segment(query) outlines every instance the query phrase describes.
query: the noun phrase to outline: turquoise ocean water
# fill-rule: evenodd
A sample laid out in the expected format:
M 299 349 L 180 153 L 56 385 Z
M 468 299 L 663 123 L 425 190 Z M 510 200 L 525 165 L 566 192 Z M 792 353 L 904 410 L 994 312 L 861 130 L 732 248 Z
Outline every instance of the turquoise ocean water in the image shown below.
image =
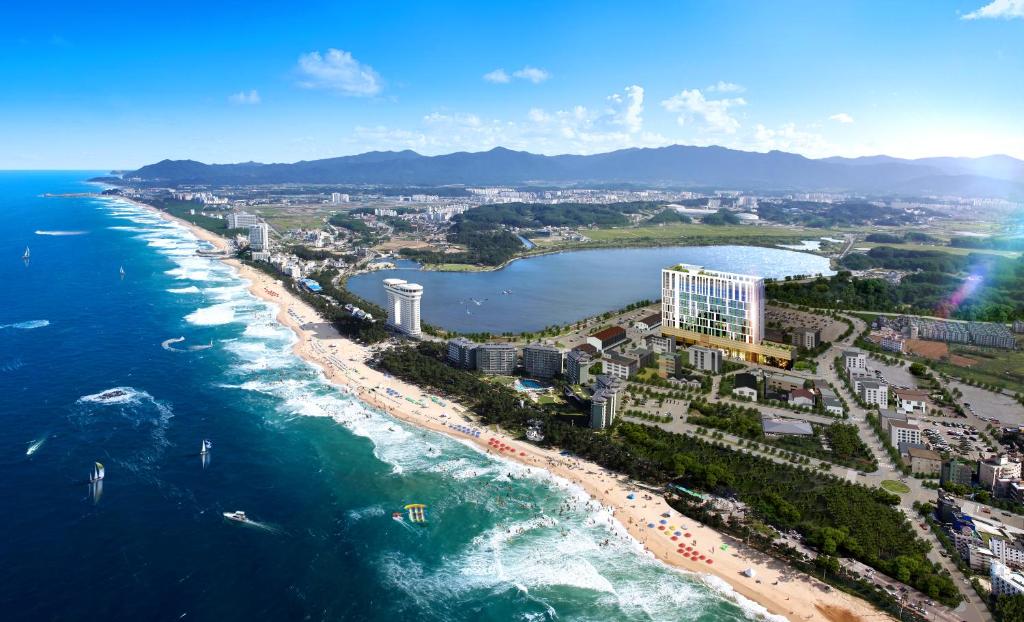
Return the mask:
M 91 191 L 82 172 L 0 173 L 0 486 L 0 596 L 4 620 L 739 620 L 757 617 L 758 606 L 735 601 L 724 583 L 678 572 L 651 559 L 576 487 L 485 455 L 454 440 L 398 423 L 326 384 L 319 372 L 290 353 L 294 335 L 273 321 L 274 308 L 247 293 L 244 282 L 226 265 L 193 255 L 199 244 L 187 231 L 130 204 L 94 198 L 44 198 L 41 194 Z M 415 527 L 392 520 L 391 512 L 410 502 L 426 503 L 428 524 Z M 86 482 L 96 460 L 107 466 L 101 492 Z M 242 509 L 258 522 L 246 525 L 225 521 L 221 512 Z M 214 442 L 206 464 L 197 453 L 203 437 Z M 28 245 L 31 261 L 20 258 Z

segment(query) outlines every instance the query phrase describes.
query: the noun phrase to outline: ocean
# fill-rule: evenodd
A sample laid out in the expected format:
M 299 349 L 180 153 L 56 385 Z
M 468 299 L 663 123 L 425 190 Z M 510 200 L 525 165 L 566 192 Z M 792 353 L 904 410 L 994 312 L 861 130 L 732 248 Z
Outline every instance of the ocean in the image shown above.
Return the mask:
M 291 353 L 294 335 L 274 321 L 275 308 L 253 297 L 231 267 L 193 255 L 200 244 L 188 231 L 132 204 L 94 197 L 48 198 L 43 193 L 95 192 L 83 172 L 0 172 L 0 465 L 0 527 L 0 595 L 4 620 L 740 620 L 760 617 L 761 607 L 734 597 L 724 582 L 679 572 L 652 559 L 577 488 L 547 475 L 491 457 L 457 441 L 398 422 L 328 385 L 317 370 Z M 409 503 L 426 504 L 426 525 L 394 521 L 390 514 Z M 88 485 L 88 474 L 97 460 L 107 469 L 102 489 Z M 227 522 L 221 513 L 243 509 L 255 523 Z M 204 437 L 214 443 L 207 461 L 198 454 Z

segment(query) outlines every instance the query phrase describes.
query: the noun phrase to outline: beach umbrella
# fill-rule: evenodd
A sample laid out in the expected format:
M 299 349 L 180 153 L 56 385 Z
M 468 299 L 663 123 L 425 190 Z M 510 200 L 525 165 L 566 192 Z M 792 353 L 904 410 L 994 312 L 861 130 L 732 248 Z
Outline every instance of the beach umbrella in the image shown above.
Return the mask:
M 674 534 L 676 536 L 680 536 L 683 534 L 679 531 L 675 531 Z
M 659 530 L 663 530 L 666 528 L 662 525 L 659 525 L 658 528 Z
M 684 537 L 689 538 L 691 537 L 691 533 L 687 532 Z
M 663 519 L 659 521 L 662 525 L 666 525 L 668 521 Z
M 648 523 L 648 528 L 654 528 L 655 526 L 655 524 L 653 523 Z
M 671 540 L 675 541 L 678 540 L 678 536 L 673 535 L 672 537 L 671 535 Z
M 708 559 L 707 558 L 706 563 L 709 564 L 709 565 L 713 563 L 713 561 L 712 559 Z
M 699 559 L 703 560 L 707 557 L 703 554 L 700 554 L 699 557 Z

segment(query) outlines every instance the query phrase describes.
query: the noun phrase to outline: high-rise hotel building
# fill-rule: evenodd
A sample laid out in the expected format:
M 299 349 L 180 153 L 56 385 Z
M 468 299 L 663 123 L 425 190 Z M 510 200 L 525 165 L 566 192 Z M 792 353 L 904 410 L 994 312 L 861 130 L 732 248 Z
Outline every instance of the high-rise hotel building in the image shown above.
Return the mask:
M 423 287 L 418 284 L 410 283 L 401 279 L 392 278 L 384 280 L 384 286 L 387 296 L 388 325 L 409 335 L 416 336 L 421 335 L 420 312 L 420 302 L 423 292 Z
M 792 347 L 764 341 L 764 306 L 765 302 L 764 281 L 761 277 L 723 272 L 686 264 L 680 264 L 662 270 L 662 335 L 675 337 L 687 344 L 720 349 L 730 356 L 746 360 L 788 367 L 792 359 Z

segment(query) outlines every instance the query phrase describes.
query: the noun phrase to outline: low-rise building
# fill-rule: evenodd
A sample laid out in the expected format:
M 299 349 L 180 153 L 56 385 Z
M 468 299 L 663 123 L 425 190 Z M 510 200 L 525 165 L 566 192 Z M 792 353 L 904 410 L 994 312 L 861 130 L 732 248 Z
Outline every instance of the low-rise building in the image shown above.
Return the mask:
M 569 352 L 566 358 L 565 373 L 568 384 L 585 385 L 590 382 L 590 376 L 589 369 L 593 365 L 594 361 L 590 354 L 582 350 L 574 349 Z
M 490 343 L 476 345 L 476 369 L 486 374 L 493 375 L 512 375 L 515 371 L 517 355 L 515 346 L 511 344 L 503 344 Z
M 821 333 L 820 329 L 816 329 L 803 327 L 799 327 L 792 330 L 791 335 L 791 342 L 793 346 L 810 350 L 816 348 L 821 342 Z
M 791 405 L 805 407 L 813 407 L 816 401 L 816 397 L 813 391 L 802 388 L 791 390 L 790 392 L 788 401 Z
M 821 402 L 826 412 L 840 416 L 844 414 L 845 410 L 843 406 L 843 402 L 839 399 L 835 392 L 828 388 L 819 388 Z
M 913 414 L 917 413 L 924 414 L 928 411 L 929 397 L 929 392 L 918 389 L 894 389 L 893 392 L 897 409 L 908 414 Z
M 1008 566 L 1000 562 L 992 562 L 990 571 L 991 588 L 991 593 L 993 597 L 1009 596 L 1024 594 L 1024 577 L 1021 573 L 1010 570 Z
M 937 452 L 923 448 L 909 447 L 903 460 L 910 465 L 913 474 L 937 475 L 941 472 L 942 462 L 941 455 Z
M 734 376 L 734 383 L 733 394 L 756 402 L 758 398 L 758 384 L 757 377 L 753 374 L 745 372 L 741 372 Z
M 940 484 L 952 483 L 971 486 L 977 469 L 977 465 L 973 463 L 969 463 L 954 459 L 952 459 L 943 463 L 940 474 Z
M 446 359 L 449 364 L 462 369 L 471 370 L 476 369 L 476 352 L 477 344 L 464 337 L 457 337 L 459 338 L 450 339 L 447 343 Z
M 662 317 L 660 312 L 658 313 L 652 314 L 635 322 L 633 326 L 636 330 L 644 332 L 660 327 L 662 323 Z
M 858 371 L 863 372 L 867 370 L 867 358 L 864 352 L 857 350 L 846 350 L 842 352 L 843 366 L 847 372 L 854 372 Z
M 895 421 L 903 422 L 907 422 L 908 419 L 906 414 L 892 409 L 879 409 L 879 422 L 885 434 L 890 434 L 890 424 Z
M 614 326 L 602 330 L 587 337 L 586 342 L 599 351 L 603 351 L 613 347 L 627 340 L 627 334 L 624 328 L 618 326 Z
M 527 375 L 537 378 L 551 378 L 562 373 L 563 363 L 563 353 L 558 347 L 540 344 L 531 344 L 523 347 L 522 354 L 522 364 Z
M 813 436 L 813 427 L 809 422 L 803 421 L 766 417 L 762 417 L 762 424 L 763 432 L 765 436 Z
M 990 489 L 994 488 L 998 480 L 1005 479 L 1020 479 L 1022 470 L 1021 463 L 1017 461 L 1012 460 L 1005 455 L 1001 455 L 979 462 L 978 473 L 978 481 L 981 486 Z
M 687 348 L 688 361 L 690 366 L 698 370 L 707 371 L 714 373 L 721 373 L 723 358 L 721 350 L 694 345 Z
M 863 401 L 870 405 L 874 405 L 881 409 L 888 408 L 888 395 L 889 389 L 887 383 L 876 381 L 866 381 L 861 383 L 861 391 L 860 396 Z
M 674 337 L 653 334 L 645 337 L 645 341 L 647 348 L 651 350 L 656 354 L 675 354 L 677 347 L 676 341 Z
M 900 443 L 906 443 L 912 445 L 921 445 L 922 437 L 920 428 L 914 423 L 898 421 L 891 421 L 889 426 L 890 430 L 890 444 L 894 447 L 898 447 Z
M 801 377 L 789 374 L 775 372 L 766 375 L 766 388 L 784 392 L 789 392 L 798 389 L 802 389 L 805 383 L 805 379 Z
M 639 361 L 635 358 L 614 353 L 607 353 L 602 359 L 603 369 L 604 373 L 610 376 L 618 378 L 627 379 L 635 374 L 639 369 Z

